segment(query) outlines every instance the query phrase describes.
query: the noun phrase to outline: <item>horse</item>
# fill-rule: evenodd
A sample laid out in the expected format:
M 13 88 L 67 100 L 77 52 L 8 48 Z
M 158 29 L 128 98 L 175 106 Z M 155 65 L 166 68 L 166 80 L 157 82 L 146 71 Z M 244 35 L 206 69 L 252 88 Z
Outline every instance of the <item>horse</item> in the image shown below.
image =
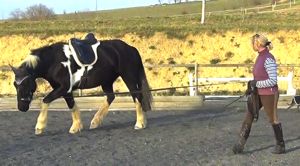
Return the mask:
M 29 110 L 30 104 L 33 98 L 33 95 L 37 88 L 36 79 L 41 78 L 45 79 L 52 87 L 52 91 L 43 98 L 41 105 L 41 109 L 35 127 L 35 134 L 39 135 L 45 132 L 47 121 L 48 109 L 51 102 L 61 97 L 64 99 L 71 113 L 72 123 L 69 133 L 76 134 L 82 130 L 83 126 L 80 115 L 80 111 L 76 103 L 72 92 L 77 89 L 87 89 L 101 86 L 106 97 L 100 108 L 94 115 L 90 123 L 90 129 L 98 128 L 102 124 L 103 118 L 107 115 L 109 107 L 115 98 L 113 84 L 118 77 L 122 78 L 128 88 L 136 107 L 136 122 L 134 128 L 137 130 L 146 128 L 147 122 L 145 111 L 146 112 L 151 110 L 152 97 L 142 61 L 141 57 L 137 49 L 118 39 L 113 39 L 109 40 L 97 40 L 92 44 L 95 55 L 92 62 L 84 65 L 78 61 L 79 57 L 75 55 L 74 49 L 70 44 L 63 42 L 59 42 L 31 50 L 31 52 L 19 67 L 10 66 L 15 76 L 14 84 L 17 94 L 17 106 L 19 111 L 26 112 Z M 83 39 L 79 42 L 86 42 Z

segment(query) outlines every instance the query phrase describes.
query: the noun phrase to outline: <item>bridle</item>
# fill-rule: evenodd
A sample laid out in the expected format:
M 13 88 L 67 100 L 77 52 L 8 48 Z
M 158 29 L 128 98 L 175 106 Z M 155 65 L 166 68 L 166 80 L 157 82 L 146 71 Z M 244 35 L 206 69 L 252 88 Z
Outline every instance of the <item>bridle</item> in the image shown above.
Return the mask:
M 15 82 L 18 86 L 22 84 L 22 82 L 29 78 L 30 77 L 32 76 L 30 75 L 28 75 L 26 76 L 20 80 L 16 80 Z
M 20 99 L 21 101 L 30 102 L 31 101 L 33 96 L 33 92 L 31 90 L 29 93 L 29 96 L 25 97 L 21 97 Z M 26 76 L 20 80 L 18 80 L 14 81 L 16 85 L 20 86 L 24 81 L 32 77 L 32 75 L 28 75 Z

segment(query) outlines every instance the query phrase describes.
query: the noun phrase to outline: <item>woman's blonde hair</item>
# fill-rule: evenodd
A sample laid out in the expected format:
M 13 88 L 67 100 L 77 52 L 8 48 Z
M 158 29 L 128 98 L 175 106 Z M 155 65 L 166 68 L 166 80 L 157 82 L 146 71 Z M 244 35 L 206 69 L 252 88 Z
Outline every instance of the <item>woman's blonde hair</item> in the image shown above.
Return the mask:
M 260 34 L 256 34 L 252 36 L 252 40 L 253 48 L 256 50 L 258 50 L 259 47 L 265 47 L 269 49 L 270 50 L 274 49 L 273 48 L 273 47 L 272 43 L 268 40 L 266 36 Z

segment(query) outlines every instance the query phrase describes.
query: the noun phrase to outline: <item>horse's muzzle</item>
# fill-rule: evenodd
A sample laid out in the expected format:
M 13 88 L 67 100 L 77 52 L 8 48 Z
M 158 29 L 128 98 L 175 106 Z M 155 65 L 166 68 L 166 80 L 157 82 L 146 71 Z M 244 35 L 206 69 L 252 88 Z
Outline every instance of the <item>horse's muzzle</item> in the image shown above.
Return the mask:
M 27 112 L 29 110 L 30 104 L 32 102 L 28 101 L 30 102 L 26 101 L 21 101 L 23 102 L 19 102 L 18 105 L 18 110 L 22 112 Z
M 18 110 L 22 112 L 26 112 L 30 109 L 20 109 Z

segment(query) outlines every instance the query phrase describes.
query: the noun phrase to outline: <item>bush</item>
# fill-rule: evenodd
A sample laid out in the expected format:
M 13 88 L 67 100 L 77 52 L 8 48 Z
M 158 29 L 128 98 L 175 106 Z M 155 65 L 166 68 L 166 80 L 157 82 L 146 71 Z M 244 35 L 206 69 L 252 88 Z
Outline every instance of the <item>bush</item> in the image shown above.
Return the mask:
M 155 50 L 156 48 L 156 47 L 152 45 L 152 46 L 149 47 L 149 49 Z
M 246 64 L 250 64 L 254 62 L 252 60 L 248 58 L 249 59 L 247 59 L 243 62 Z
M 194 40 L 188 40 L 188 42 L 189 46 L 193 46 L 195 42 Z
M 184 10 L 184 11 L 181 12 L 182 15 L 188 14 L 188 12 Z
M 221 62 L 222 61 L 218 58 L 213 58 L 215 59 L 210 60 L 210 64 L 217 64 Z
M 233 57 L 234 55 L 234 53 L 230 51 L 229 51 L 225 53 L 226 60 L 227 60 Z
M 280 43 L 284 43 L 285 42 L 284 37 L 280 36 L 279 38 L 278 36 L 278 39 Z

